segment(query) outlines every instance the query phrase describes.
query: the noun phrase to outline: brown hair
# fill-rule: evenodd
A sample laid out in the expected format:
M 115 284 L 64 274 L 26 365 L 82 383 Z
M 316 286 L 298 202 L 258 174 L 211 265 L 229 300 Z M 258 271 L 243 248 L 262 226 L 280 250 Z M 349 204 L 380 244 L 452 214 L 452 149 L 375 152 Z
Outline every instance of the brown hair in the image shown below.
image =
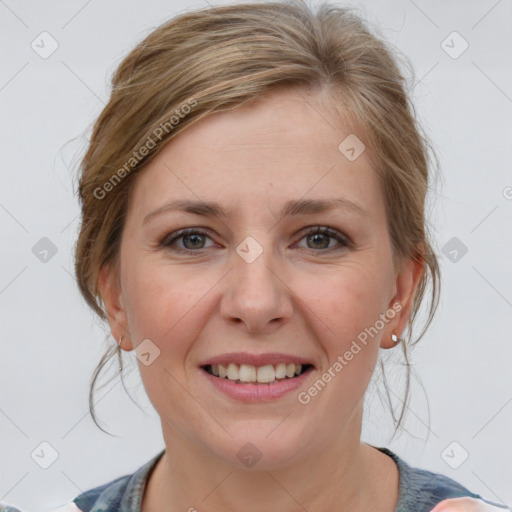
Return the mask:
M 410 368 L 407 349 L 419 341 L 432 321 L 439 299 L 439 267 L 426 226 L 425 200 L 429 182 L 429 167 L 435 154 L 417 122 L 413 106 L 408 96 L 407 85 L 390 45 L 375 35 L 352 9 L 323 4 L 314 12 L 301 0 L 291 2 L 275 1 L 212 7 L 178 15 L 153 31 L 124 58 L 113 75 L 111 97 L 93 127 L 89 145 L 81 162 L 78 189 L 82 216 L 75 256 L 75 270 L 80 290 L 86 301 L 103 320 L 107 319 L 98 287 L 99 270 L 106 264 L 117 265 L 123 223 L 135 176 L 168 141 L 192 124 L 214 112 L 237 106 L 260 97 L 273 88 L 302 86 L 326 90 L 339 104 L 339 108 L 355 122 L 374 160 L 381 179 L 393 252 L 397 266 L 407 257 L 421 261 L 425 271 L 418 287 L 408 322 L 407 336 L 402 345 L 407 367 L 406 394 L 399 420 L 395 418 L 386 382 L 385 386 L 397 432 L 402 420 L 409 396 Z M 117 352 L 122 380 L 121 348 L 115 342 L 102 357 L 91 380 L 88 406 L 96 424 L 93 399 L 96 380 L 104 366 Z M 412 342 L 412 328 L 429 283 L 431 290 L 427 320 L 419 336 Z

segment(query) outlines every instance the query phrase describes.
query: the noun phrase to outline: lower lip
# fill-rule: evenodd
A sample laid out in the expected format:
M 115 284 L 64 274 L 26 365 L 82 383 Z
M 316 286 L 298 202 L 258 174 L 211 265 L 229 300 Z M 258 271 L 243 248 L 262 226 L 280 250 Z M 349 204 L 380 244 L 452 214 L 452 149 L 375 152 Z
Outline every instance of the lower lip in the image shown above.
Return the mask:
M 213 386 L 217 389 L 230 397 L 243 402 L 262 402 L 274 400 L 290 392 L 295 390 L 305 382 L 314 368 L 310 367 L 302 374 L 293 378 L 267 384 L 250 383 L 244 384 L 238 384 L 225 378 L 215 377 L 202 368 L 202 372 Z

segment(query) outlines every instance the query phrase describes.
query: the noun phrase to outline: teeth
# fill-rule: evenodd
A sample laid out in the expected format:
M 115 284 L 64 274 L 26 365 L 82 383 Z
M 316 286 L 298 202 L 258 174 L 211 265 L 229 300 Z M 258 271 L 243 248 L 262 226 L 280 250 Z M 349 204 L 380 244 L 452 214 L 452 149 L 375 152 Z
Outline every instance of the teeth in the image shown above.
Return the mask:
M 255 366 L 251 365 L 242 364 L 241 366 L 240 364 L 239 376 L 239 380 L 242 382 L 255 382 L 257 377 L 256 370 Z
M 259 367 L 257 370 L 257 382 L 262 383 L 269 383 L 274 381 L 276 377 L 276 373 L 274 367 L 271 365 L 265 365 L 267 366 Z
M 235 364 L 231 363 L 228 365 L 227 372 L 227 377 L 229 380 L 233 380 L 235 381 L 239 379 L 239 366 Z
M 282 379 L 286 377 L 287 371 L 287 365 L 284 363 L 280 363 L 276 365 L 275 370 L 275 377 L 278 379 Z
M 302 372 L 302 365 L 291 363 L 280 363 L 276 365 L 267 365 L 259 367 L 247 364 L 238 365 L 230 362 L 228 365 L 211 365 L 211 372 L 216 376 L 230 380 L 248 383 L 254 382 L 263 383 L 272 383 L 277 379 L 281 380 L 287 378 L 292 378 Z

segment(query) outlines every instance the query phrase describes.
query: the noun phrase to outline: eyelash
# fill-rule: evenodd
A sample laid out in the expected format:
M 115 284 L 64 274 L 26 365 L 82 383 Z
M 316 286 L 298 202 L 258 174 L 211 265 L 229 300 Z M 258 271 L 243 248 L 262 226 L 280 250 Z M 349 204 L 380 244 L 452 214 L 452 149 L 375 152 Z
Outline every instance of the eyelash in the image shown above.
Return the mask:
M 160 243 L 160 247 L 166 248 L 178 253 L 184 253 L 199 252 L 208 248 L 201 248 L 196 250 L 192 249 L 185 249 L 179 248 L 174 245 L 176 241 L 190 235 L 197 235 L 204 236 L 211 238 L 206 232 L 198 230 L 197 228 L 187 228 L 165 236 Z M 347 236 L 327 226 L 316 226 L 305 231 L 299 241 L 309 236 L 320 234 L 325 235 L 338 241 L 342 247 L 321 249 L 323 251 L 331 251 L 346 247 L 352 247 L 352 243 Z M 308 249 L 317 253 L 319 251 L 315 249 Z M 171 235 L 175 235 L 171 239 Z

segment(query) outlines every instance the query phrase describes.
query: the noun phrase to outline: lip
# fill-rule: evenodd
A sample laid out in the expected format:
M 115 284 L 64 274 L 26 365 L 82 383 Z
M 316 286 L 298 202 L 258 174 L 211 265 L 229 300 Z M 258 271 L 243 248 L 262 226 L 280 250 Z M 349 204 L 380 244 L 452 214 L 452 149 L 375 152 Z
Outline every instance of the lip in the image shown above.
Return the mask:
M 235 353 L 225 353 L 208 359 L 200 363 L 199 366 L 202 367 L 208 365 L 220 364 L 225 365 L 232 363 L 240 365 L 243 364 L 247 364 L 256 366 L 275 365 L 281 363 L 291 363 L 315 366 L 312 361 L 299 356 L 289 354 L 277 353 L 253 354 L 242 352 Z
M 266 402 L 275 400 L 297 389 L 304 384 L 314 370 L 314 366 L 310 366 L 305 372 L 300 375 L 290 379 L 284 379 L 281 381 L 261 384 L 257 383 L 237 383 L 224 378 L 217 377 L 207 372 L 204 368 L 200 368 L 201 372 L 209 382 L 216 389 L 229 397 L 245 403 L 256 402 Z

